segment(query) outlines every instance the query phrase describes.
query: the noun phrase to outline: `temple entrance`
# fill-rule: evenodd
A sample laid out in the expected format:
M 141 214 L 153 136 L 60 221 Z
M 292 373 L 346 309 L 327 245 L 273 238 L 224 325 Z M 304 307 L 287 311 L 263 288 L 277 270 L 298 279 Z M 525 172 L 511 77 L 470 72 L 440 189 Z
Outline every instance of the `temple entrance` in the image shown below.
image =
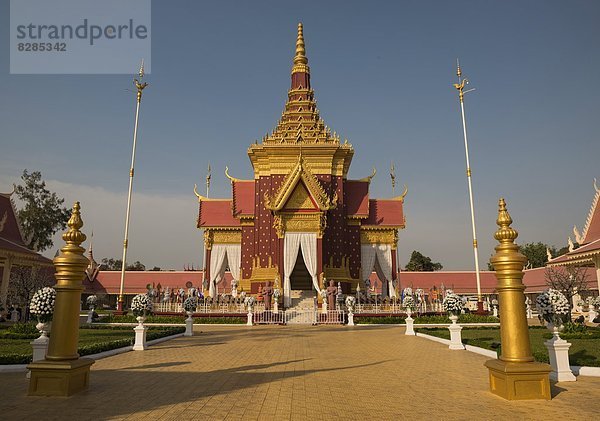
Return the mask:
M 302 251 L 303 250 L 299 250 L 296 260 L 295 265 L 290 277 L 291 287 L 292 290 L 312 290 L 313 286 L 312 279 L 309 273 L 303 258 Z

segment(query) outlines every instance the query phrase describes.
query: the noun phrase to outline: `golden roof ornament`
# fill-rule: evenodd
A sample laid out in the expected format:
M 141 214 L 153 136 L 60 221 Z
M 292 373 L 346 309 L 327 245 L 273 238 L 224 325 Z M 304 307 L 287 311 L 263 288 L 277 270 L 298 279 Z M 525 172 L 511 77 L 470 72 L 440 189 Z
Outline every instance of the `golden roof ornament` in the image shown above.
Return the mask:
M 309 73 L 308 60 L 306 56 L 305 46 L 303 34 L 303 27 L 302 23 L 298 23 L 298 32 L 297 36 L 296 45 L 295 56 L 293 61 L 294 65 L 292 69 L 292 74 L 299 72 Z

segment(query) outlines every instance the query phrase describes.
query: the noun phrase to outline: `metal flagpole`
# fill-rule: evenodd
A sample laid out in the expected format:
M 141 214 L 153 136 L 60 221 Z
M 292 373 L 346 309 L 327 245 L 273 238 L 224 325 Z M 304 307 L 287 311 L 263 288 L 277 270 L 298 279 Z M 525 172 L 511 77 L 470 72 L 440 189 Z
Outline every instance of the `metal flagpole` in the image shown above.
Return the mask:
M 477 306 L 477 313 L 483 313 L 483 299 L 481 291 L 480 274 L 478 255 L 478 246 L 476 234 L 476 229 L 474 207 L 470 162 L 469 157 L 467 134 L 464 105 L 464 94 L 473 91 L 474 89 L 464 91 L 464 87 L 469 83 L 467 78 L 462 78 L 462 74 L 458 59 L 457 60 L 457 69 L 458 83 L 452 85 L 459 91 L 459 99 L 461 108 L 461 112 L 466 158 L 466 172 L 468 184 L 470 206 L 472 227 L 473 246 L 475 265 L 477 292 L 478 301 Z
M 400 277 L 399 272 L 400 274 L 400 269 L 399 252 L 398 245 L 396 244 L 396 292 L 396 297 L 400 297 Z M 394 162 L 392 162 L 390 169 L 390 174 L 392 189 L 392 196 L 395 197 L 396 176 Z
M 209 197 L 210 186 L 211 178 L 211 169 L 210 164 L 209 162 L 208 167 L 206 179 L 206 197 Z
M 144 65 L 142 60 L 139 72 L 139 80 L 134 78 L 134 84 L 137 90 L 136 95 L 136 106 L 132 153 L 131 165 L 129 175 L 129 183 L 127 207 L 126 211 L 125 230 L 123 246 L 123 251 L 121 273 L 120 285 L 117 309 L 119 312 L 123 312 L 123 305 L 124 299 L 123 295 L 125 275 L 128 243 L 128 236 L 130 216 L 131 203 L 133 183 L 135 157 L 137 138 L 140 104 L 141 104 L 142 92 L 148 85 L 146 82 L 141 83 L 144 76 Z

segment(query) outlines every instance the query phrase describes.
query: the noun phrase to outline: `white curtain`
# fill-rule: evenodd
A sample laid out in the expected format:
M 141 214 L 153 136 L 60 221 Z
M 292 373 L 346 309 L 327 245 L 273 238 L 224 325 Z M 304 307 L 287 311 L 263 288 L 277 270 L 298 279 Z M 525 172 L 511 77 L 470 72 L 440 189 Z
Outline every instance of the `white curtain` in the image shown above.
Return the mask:
M 291 284 L 290 277 L 295 265 L 300 245 L 301 237 L 301 233 L 285 233 L 284 240 L 284 284 L 283 288 L 284 298 L 284 305 L 287 307 L 291 305 Z
M 227 262 L 232 276 L 234 280 L 238 281 L 238 286 L 241 279 L 240 277 L 241 255 L 241 244 L 226 244 L 227 258 Z
M 227 255 L 227 245 L 223 244 L 214 244 L 211 251 L 210 268 L 210 280 L 209 293 L 211 297 L 215 298 L 215 283 L 219 283 L 223 279 L 227 261 L 226 259 Z
M 361 272 L 362 280 L 366 281 L 369 279 L 374 267 L 377 255 L 376 246 L 371 244 L 369 245 L 361 245 Z
M 381 273 L 378 272 L 378 275 L 382 281 L 387 280 L 388 284 L 388 290 L 390 296 L 395 296 L 395 291 L 392 280 L 392 254 L 391 245 L 387 244 L 377 244 L 377 262 Z
M 308 271 L 312 278 L 312 282 L 315 289 L 319 294 L 320 292 L 317 275 L 317 238 L 316 233 L 302 233 L 300 239 L 300 245 L 305 265 Z

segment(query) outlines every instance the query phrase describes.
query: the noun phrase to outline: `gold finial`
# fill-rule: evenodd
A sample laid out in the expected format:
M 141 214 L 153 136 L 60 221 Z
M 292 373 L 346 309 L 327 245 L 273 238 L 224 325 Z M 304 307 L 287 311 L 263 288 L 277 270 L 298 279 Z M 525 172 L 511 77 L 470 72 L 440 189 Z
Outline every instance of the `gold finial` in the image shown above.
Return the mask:
M 459 62 L 459 60 L 457 57 L 457 76 L 460 78 L 462 74 Z
M 147 81 L 142 83 L 142 80 L 145 74 L 144 67 L 144 63 L 143 59 L 142 59 L 140 67 L 138 74 L 139 74 L 139 81 L 136 77 L 134 80 L 134 85 L 136 86 L 137 92 L 137 102 L 141 102 L 142 92 L 148 85 Z
M 511 217 L 507 210 L 505 199 L 500 197 L 499 202 L 499 210 L 498 217 L 496 222 L 499 228 L 494 235 L 495 239 L 504 244 L 509 243 L 513 243 L 518 236 L 518 232 L 510 226 L 513 222 Z
M 296 44 L 296 50 L 294 60 L 294 64 L 307 64 L 308 62 L 307 58 L 305 54 L 305 46 L 303 34 L 303 27 L 302 23 L 298 23 L 298 32 Z
M 459 63 L 458 58 L 457 61 L 457 69 L 458 83 L 453 84 L 453 85 L 459 92 L 459 99 L 462 104 L 464 97 L 464 89 L 465 85 L 469 84 L 469 82 L 467 78 L 462 78 L 462 72 Z
M 67 224 L 69 228 L 67 232 L 63 233 L 62 238 L 68 245 L 78 246 L 86 240 L 86 235 L 81 232 L 80 229 L 83 225 L 80 212 L 80 202 L 75 202 L 72 210 L 72 214 Z

